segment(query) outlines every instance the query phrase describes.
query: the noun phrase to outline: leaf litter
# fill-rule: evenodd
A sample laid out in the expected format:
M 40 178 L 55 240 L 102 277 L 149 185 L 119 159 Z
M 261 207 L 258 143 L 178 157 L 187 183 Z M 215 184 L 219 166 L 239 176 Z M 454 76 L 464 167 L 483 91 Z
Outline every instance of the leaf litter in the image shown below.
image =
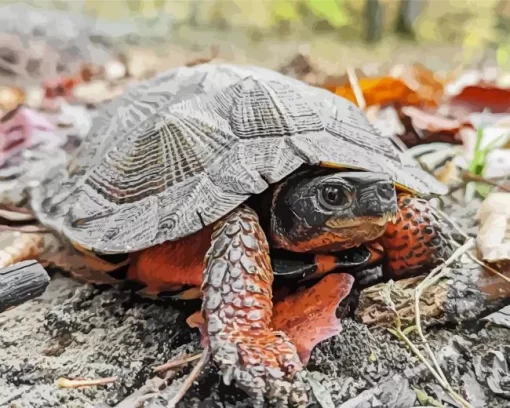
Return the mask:
M 308 360 L 313 392 L 328 394 L 316 399 L 319 405 L 349 407 L 381 406 L 406 407 L 418 401 L 443 404 L 447 401 L 470 407 L 462 378 L 453 378 L 435 352 L 451 334 L 462 343 L 486 335 L 490 341 L 462 353 L 472 356 L 462 362 L 462 370 L 490 389 L 476 396 L 484 400 L 508 396 L 504 386 L 509 367 L 502 361 L 504 329 L 484 328 L 485 333 L 461 327 L 437 329 L 441 321 L 457 318 L 457 323 L 478 321 L 483 313 L 498 304 L 490 302 L 492 296 L 504 301 L 510 297 L 510 289 L 496 297 L 490 290 L 499 284 L 493 274 L 483 275 L 490 267 L 508 277 L 507 270 L 501 271 L 501 263 L 509 260 L 508 253 L 499 251 L 497 263 L 490 255 L 497 248 L 504 248 L 506 236 L 495 241 L 483 234 L 508 219 L 500 204 L 490 207 L 510 172 L 498 164 L 507 157 L 509 146 L 502 138 L 508 128 L 508 90 L 481 80 L 460 88 L 456 94 L 447 91 L 456 83 L 462 83 L 462 71 L 442 77 L 421 65 L 396 66 L 387 72 L 367 75 L 360 68 L 335 77 L 322 73 L 305 55 L 297 55 L 282 71 L 347 98 L 364 108 L 372 122 L 400 146 L 404 154 L 418 154 L 411 147 L 428 147 L 439 141 L 446 146 L 418 157 L 424 166 L 452 187 L 451 195 L 443 199 L 443 205 L 458 208 L 472 182 L 486 187 L 470 192 L 470 198 L 479 203 L 486 198 L 476 243 L 483 260 L 474 266 L 485 279 L 481 297 L 469 298 L 478 305 L 478 314 L 446 304 L 444 295 L 451 276 L 457 276 L 453 290 L 461 291 L 474 282 L 465 278 L 464 266 L 445 268 L 429 286 L 423 278 L 395 282 L 392 291 L 403 290 L 400 303 L 388 312 L 388 301 L 394 294 L 380 294 L 375 286 L 360 293 L 370 311 L 362 305 L 357 314 L 343 318 L 343 332 L 333 312 L 347 294 L 339 290 L 334 297 L 320 296 L 316 303 L 299 296 L 292 301 L 310 305 L 315 322 L 296 322 L 285 328 L 299 340 L 303 361 Z M 54 284 L 61 292 L 52 289 L 34 303 L 38 308 L 36 324 L 19 320 L 32 309 L 28 303 L 0 316 L 0 324 L 12 332 L 15 324 L 22 327 L 14 337 L 0 337 L 6 353 L 12 353 L 15 346 L 18 350 L 7 367 L 4 363 L 0 385 L 12 394 L 16 381 L 30 381 L 34 386 L 12 400 L 24 403 L 55 404 L 57 400 L 69 398 L 99 406 L 100 399 L 110 406 L 124 406 L 122 401 L 152 377 L 148 368 L 169 360 L 184 349 L 199 350 L 198 337 L 187 329 L 181 314 L 165 303 L 138 303 L 121 290 L 71 286 L 67 288 L 67 279 L 56 275 Z M 121 93 L 128 84 L 154 75 L 166 65 L 147 50 L 138 48 L 91 70 L 89 65 L 82 65 L 73 73 L 51 78 L 39 86 L 2 88 L 0 94 L 3 135 L 11 134 L 12 127 L 21 128 L 17 141 L 2 145 L 3 164 L 0 168 L 1 197 L 10 204 L 20 202 L 23 194 L 11 194 L 13 173 L 17 180 L 33 180 L 34 157 L 47 157 L 61 151 L 63 161 L 80 145 L 98 108 Z M 186 406 L 222 400 L 241 407 L 244 401 L 232 388 L 217 389 L 215 372 L 205 367 L 208 376 L 200 376 L 187 394 L 182 396 L 182 377 L 151 391 L 153 401 L 178 396 Z M 58 390 L 45 383 L 57 377 L 92 378 L 106 386 L 82 391 Z M 403 322 L 418 319 L 416 325 L 396 332 L 402 343 L 396 341 L 380 327 L 382 322 L 393 323 L 396 309 Z M 41 345 L 52 347 L 60 343 L 65 364 L 44 355 Z M 275 308 L 275 326 L 288 325 L 288 318 L 279 323 L 279 313 L 286 317 L 294 306 L 284 302 Z M 445 394 L 423 374 L 428 368 L 451 397 Z M 100 352 L 104 341 L 112 341 L 107 329 L 114 327 L 118 333 L 113 344 Z M 216 49 L 209 57 L 189 62 L 190 65 L 212 61 L 220 55 Z M 21 362 L 27 355 L 40 362 L 28 370 Z M 436 299 L 430 309 L 423 309 L 421 287 L 425 298 Z M 437 160 L 437 152 L 452 149 L 448 160 Z M 477 114 L 488 108 L 491 113 L 483 124 Z M 86 361 L 69 359 L 88 349 Z M 37 343 L 30 342 L 27 334 L 35 329 Z M 163 336 L 157 329 L 164 326 L 174 328 Z M 39 131 L 50 132 L 50 138 L 40 139 Z M 421 324 L 434 330 L 425 336 Z M 392 391 L 396 385 L 400 391 L 397 399 Z M 492 366 L 492 374 L 485 381 L 487 369 Z M 90 337 L 91 332 L 100 333 L 99 338 Z M 41 170 L 43 158 L 35 161 Z M 178 320 L 165 321 L 164 315 Z M 421 339 L 414 345 L 416 334 Z

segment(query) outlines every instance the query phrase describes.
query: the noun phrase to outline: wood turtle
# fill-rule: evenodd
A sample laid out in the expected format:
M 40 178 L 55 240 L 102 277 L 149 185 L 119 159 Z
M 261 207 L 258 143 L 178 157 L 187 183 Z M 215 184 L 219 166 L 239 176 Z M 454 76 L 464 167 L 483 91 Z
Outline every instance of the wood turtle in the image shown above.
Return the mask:
M 356 106 L 334 94 L 264 68 L 223 64 L 205 64 L 172 69 L 126 90 L 122 96 L 108 104 L 95 121 L 87 137 L 66 168 L 56 167 L 31 192 L 31 205 L 39 221 L 70 241 L 96 270 L 113 271 L 117 254 L 126 254 L 129 264 L 126 278 L 143 283 L 151 293 L 187 287 L 200 288 L 187 294 L 202 297 L 203 334 L 226 383 L 232 381 L 260 401 L 268 396 L 273 400 L 303 400 L 301 384 L 296 379 L 303 368 L 296 346 L 300 339 L 277 330 L 272 322 L 272 287 L 274 275 L 301 278 L 318 277 L 344 266 L 364 266 L 381 261 L 388 273 L 398 277 L 435 265 L 451 251 L 448 232 L 426 198 L 446 192 L 446 187 L 420 168 L 418 164 L 397 149 L 389 139 L 381 136 Z M 307 260 L 293 262 L 288 253 Z M 350 288 L 352 279 L 342 281 Z

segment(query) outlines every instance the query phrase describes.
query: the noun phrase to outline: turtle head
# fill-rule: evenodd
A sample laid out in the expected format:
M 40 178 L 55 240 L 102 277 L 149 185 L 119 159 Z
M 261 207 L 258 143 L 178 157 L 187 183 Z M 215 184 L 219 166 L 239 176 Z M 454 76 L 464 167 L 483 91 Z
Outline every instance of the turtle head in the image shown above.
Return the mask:
M 270 233 L 274 246 L 295 252 L 325 252 L 340 251 L 357 246 L 380 237 L 384 233 L 387 223 L 396 220 L 397 200 L 395 187 L 389 176 L 381 173 L 365 172 L 338 172 L 323 175 L 314 173 L 290 177 L 278 185 L 274 191 L 271 212 L 271 229 Z

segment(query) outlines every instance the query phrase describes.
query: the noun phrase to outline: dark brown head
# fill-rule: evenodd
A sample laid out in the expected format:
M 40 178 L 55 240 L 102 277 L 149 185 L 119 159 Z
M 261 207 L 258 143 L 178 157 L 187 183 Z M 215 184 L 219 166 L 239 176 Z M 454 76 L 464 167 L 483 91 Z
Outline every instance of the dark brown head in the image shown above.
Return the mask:
M 394 184 L 388 176 L 381 173 L 359 172 L 344 172 L 340 171 L 335 173 L 317 174 L 318 173 L 298 174 L 287 179 L 276 187 L 273 194 L 270 233 L 273 246 L 296 252 L 327 252 L 344 250 L 378 238 L 384 233 L 387 222 L 395 219 L 397 211 L 397 200 Z

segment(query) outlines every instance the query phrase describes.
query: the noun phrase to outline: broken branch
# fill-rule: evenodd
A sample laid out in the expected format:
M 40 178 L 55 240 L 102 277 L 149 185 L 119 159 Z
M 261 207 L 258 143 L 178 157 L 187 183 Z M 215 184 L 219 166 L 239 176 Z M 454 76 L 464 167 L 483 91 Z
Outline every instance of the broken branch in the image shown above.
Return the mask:
M 40 264 L 35 261 L 25 261 L 0 270 L 0 313 L 24 303 L 29 300 L 33 299 L 43 294 L 49 283 L 50 279 L 44 268 Z
M 184 396 L 193 383 L 198 377 L 200 373 L 205 366 L 209 360 L 210 356 L 210 349 L 207 345 L 201 355 L 201 358 L 197 364 L 189 375 L 186 379 L 181 387 L 176 394 L 168 403 L 167 408 L 174 408 L 177 404 Z

